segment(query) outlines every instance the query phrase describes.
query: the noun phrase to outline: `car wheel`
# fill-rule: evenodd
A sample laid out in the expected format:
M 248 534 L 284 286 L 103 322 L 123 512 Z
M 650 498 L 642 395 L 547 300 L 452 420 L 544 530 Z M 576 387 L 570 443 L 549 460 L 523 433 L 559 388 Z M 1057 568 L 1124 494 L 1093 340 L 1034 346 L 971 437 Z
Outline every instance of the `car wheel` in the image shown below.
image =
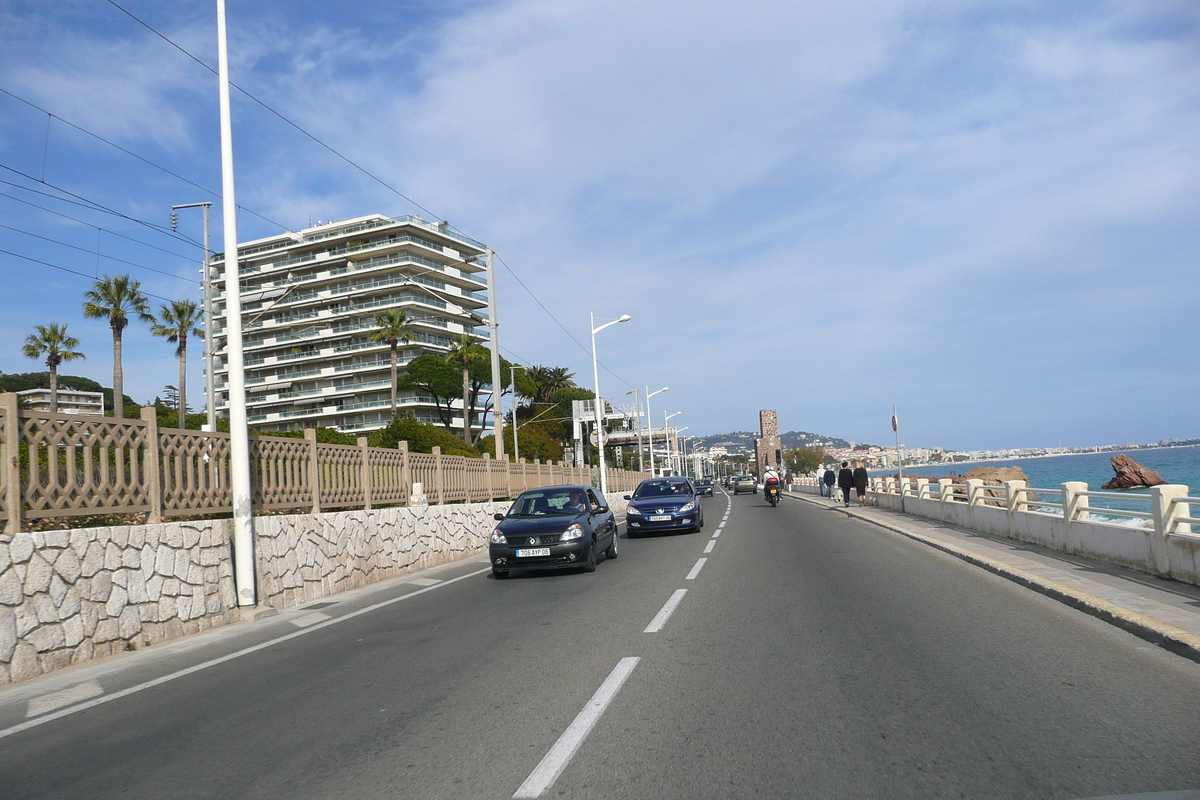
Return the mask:
M 492 573 L 494 578 L 498 580 L 507 579 L 509 576 L 509 572 L 500 570 L 493 568 Z
M 583 568 L 583 572 L 595 572 L 597 563 L 596 552 L 596 544 L 594 540 L 589 547 L 587 552 L 587 556 Z
M 618 558 L 618 538 L 617 531 L 614 530 L 610 545 L 604 550 L 606 559 L 614 559 Z

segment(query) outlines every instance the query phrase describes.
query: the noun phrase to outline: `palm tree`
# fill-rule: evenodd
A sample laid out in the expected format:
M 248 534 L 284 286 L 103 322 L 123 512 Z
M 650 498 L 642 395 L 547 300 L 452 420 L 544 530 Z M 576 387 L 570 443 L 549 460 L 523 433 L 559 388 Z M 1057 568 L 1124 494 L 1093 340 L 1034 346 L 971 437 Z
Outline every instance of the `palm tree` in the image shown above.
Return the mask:
M 470 396 L 469 398 L 469 365 L 472 360 L 486 351 L 475 337 L 464 333 L 455 340 L 447 354 L 447 359 L 457 366 L 461 365 L 463 384 L 463 398 L 464 440 L 468 445 L 472 444 Z
M 412 341 L 416 338 L 412 323 L 403 309 L 392 308 L 376 315 L 375 322 L 378 328 L 370 334 L 370 341 L 387 343 L 390 347 L 391 365 L 391 413 L 394 420 L 397 412 L 398 343 Z
M 35 333 L 28 336 L 23 347 L 23 353 L 27 358 L 38 359 L 45 357 L 45 362 L 49 370 L 50 382 L 50 413 L 58 413 L 57 393 L 57 371 L 59 364 L 65 361 L 81 360 L 85 358 L 84 354 L 75 350 L 79 345 L 79 340 L 67 335 L 67 324 L 52 323 L 48 326 L 35 325 Z
M 574 387 L 573 374 L 567 368 L 539 366 L 531 366 L 527 372 L 535 388 L 532 401 L 537 404 L 549 404 L 553 395 L 560 390 Z
M 187 339 L 190 334 L 202 339 L 201 315 L 196 302 L 189 300 L 177 300 L 168 305 L 160 305 L 159 320 L 152 320 L 151 329 L 152 335 L 165 338 L 171 343 L 177 344 L 176 353 L 179 359 L 178 408 L 178 428 L 186 429 L 186 367 Z
M 122 356 L 123 332 L 129 323 L 129 313 L 136 313 L 140 319 L 153 324 L 154 320 L 145 296 L 140 289 L 140 282 L 132 279 L 129 275 L 106 276 L 96 281 L 92 289 L 85 292 L 84 317 L 91 319 L 107 319 L 113 335 L 113 396 L 114 418 L 125 419 Z

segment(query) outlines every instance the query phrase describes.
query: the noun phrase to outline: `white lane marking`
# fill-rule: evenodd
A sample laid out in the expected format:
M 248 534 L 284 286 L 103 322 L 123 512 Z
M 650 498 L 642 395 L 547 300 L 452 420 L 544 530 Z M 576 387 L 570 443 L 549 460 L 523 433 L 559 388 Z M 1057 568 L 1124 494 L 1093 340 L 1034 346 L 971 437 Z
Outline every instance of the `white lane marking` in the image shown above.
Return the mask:
M 643 633 L 656 633 L 662 629 L 687 592 L 687 589 L 678 589 L 672 595 L 653 619 L 648 626 L 644 629 Z
M 443 582 L 439 579 L 427 578 L 419 578 L 408 581 L 408 583 L 420 586 L 430 586 Z
M 317 612 L 313 612 L 291 620 L 291 624 L 300 628 L 304 628 L 331 618 L 328 615 Z
M 684 580 L 694 580 L 703 567 L 707 560 L 708 559 L 702 557 L 698 559 L 697 563 L 693 567 Z
M 95 697 L 104 693 L 97 680 L 91 680 L 63 690 L 32 699 L 28 703 L 26 718 L 30 718 L 38 716 L 68 705 Z
M 712 538 L 714 539 L 718 538 L 721 534 L 722 531 L 719 527 L 713 534 Z
M 102 697 L 97 698 L 0 730 L 0 739 L 69 715 L 173 681 L 177 679 L 308 634 L 332 625 L 457 582 L 491 571 L 491 566 L 443 582 L 435 586 L 425 588 L 381 602 L 276 638 L 151 680 Z
M 703 552 L 707 554 L 712 552 L 712 551 L 716 543 L 715 538 L 710 539 Z
M 538 765 L 513 795 L 514 800 L 539 797 L 554 783 L 638 663 L 640 657 L 626 657 L 621 659 L 596 692 Z

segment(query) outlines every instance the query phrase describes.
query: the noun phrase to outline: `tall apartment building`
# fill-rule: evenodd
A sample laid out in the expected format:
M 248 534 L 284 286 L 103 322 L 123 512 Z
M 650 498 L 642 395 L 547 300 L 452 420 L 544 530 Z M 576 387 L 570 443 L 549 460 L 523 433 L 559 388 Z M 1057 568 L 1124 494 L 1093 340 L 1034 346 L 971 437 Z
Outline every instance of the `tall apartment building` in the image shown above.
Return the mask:
M 399 347 L 400 365 L 425 352 L 444 353 L 461 333 L 487 338 L 476 327 L 486 323 L 485 245 L 437 224 L 412 216 L 396 218 L 372 215 L 239 244 L 239 256 L 248 419 L 252 429 L 295 430 L 316 426 L 356 431 L 385 427 L 390 420 L 390 347 L 370 340 L 377 314 L 389 308 L 403 308 L 414 325 L 417 340 Z M 216 408 L 219 416 L 228 416 L 228 369 L 225 346 L 226 319 L 223 253 L 213 256 Z M 440 422 L 433 399 L 401 391 L 397 408 L 427 422 Z M 452 424 L 462 430 L 461 398 Z

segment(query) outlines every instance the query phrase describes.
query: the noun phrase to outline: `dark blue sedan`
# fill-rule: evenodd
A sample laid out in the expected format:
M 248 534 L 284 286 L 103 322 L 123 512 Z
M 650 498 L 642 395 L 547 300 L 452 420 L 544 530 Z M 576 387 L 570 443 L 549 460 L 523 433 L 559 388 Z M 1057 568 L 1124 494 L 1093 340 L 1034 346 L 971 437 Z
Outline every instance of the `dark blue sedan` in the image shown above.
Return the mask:
M 526 491 L 515 500 L 507 514 L 495 514 L 499 522 L 490 537 L 489 552 L 493 575 L 497 578 L 506 578 L 512 569 L 551 569 L 579 567 L 588 572 L 595 571 L 598 551 L 602 550 L 608 560 L 618 557 L 617 527 L 612 511 L 600 498 L 592 487 L 583 485 L 561 485 Z
M 655 531 L 686 531 L 699 532 L 703 526 L 703 512 L 700 499 L 688 478 L 676 476 L 643 480 L 632 496 L 626 494 L 625 499 L 630 501 L 626 513 L 627 531 L 630 538 L 636 538 L 643 533 Z

